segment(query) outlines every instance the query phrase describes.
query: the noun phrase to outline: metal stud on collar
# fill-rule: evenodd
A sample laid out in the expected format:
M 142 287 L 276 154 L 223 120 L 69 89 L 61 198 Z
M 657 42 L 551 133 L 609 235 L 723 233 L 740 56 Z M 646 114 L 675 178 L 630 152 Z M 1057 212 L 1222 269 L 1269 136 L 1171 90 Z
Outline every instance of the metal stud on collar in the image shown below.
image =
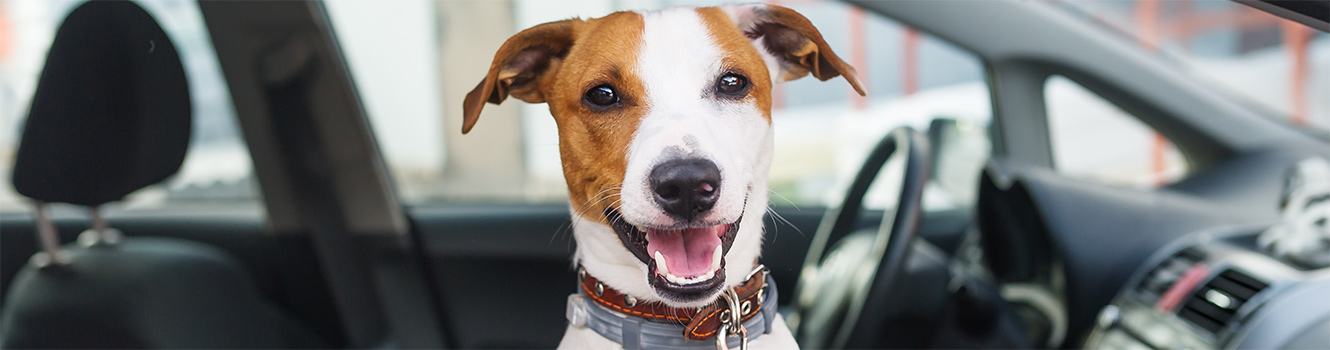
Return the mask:
M 594 292 L 597 297 L 603 296 L 605 288 L 603 283 L 599 282 L 598 281 L 595 285 Z
M 584 267 L 579 266 L 577 272 L 578 281 L 582 283 L 585 279 L 586 275 L 586 271 Z
M 628 308 L 632 308 L 636 306 L 638 302 L 638 300 L 634 297 L 629 295 L 625 295 L 624 298 L 625 304 Z

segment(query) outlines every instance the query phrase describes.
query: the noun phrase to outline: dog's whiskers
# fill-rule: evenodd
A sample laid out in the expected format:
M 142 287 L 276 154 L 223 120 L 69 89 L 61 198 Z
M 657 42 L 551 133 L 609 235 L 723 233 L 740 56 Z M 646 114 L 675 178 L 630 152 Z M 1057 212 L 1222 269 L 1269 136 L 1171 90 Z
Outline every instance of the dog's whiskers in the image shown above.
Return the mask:
M 574 219 L 583 215 L 593 206 L 607 199 L 620 195 L 619 192 L 610 193 L 608 192 L 621 189 L 621 186 L 615 186 L 613 187 L 607 188 L 591 196 L 593 200 L 591 200 L 581 206 L 576 212 Z
M 770 189 L 767 189 L 768 192 L 775 195 L 776 196 L 785 201 L 795 208 L 796 210 L 800 210 L 796 203 L 793 202 L 786 197 L 781 194 L 780 193 Z
M 766 209 L 768 213 L 770 213 L 774 219 L 781 221 L 793 228 L 802 236 L 807 236 L 799 228 L 790 221 L 775 211 L 775 209 L 771 207 L 767 207 Z
M 594 199 L 588 201 L 578 208 L 570 218 L 570 222 L 562 227 L 566 227 L 558 230 L 551 236 L 550 244 L 564 232 L 571 233 L 577 219 L 578 220 L 589 210 L 597 204 L 620 195 L 622 193 L 616 192 L 611 193 L 611 191 L 621 190 L 621 186 L 613 186 L 600 191 L 590 197 Z

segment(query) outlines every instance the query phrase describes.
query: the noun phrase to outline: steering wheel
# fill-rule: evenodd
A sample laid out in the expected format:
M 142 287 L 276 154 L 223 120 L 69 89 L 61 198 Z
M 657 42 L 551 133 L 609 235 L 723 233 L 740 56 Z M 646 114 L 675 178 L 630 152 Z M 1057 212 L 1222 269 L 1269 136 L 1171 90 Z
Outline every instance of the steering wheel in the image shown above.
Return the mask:
M 886 306 L 892 303 L 890 292 L 900 281 L 913 244 L 917 238 L 919 225 L 923 212 L 921 204 L 922 193 L 930 171 L 930 147 L 924 134 L 903 126 L 892 131 L 879 142 L 871 152 L 851 184 L 841 204 L 827 211 L 810 245 L 795 291 L 797 309 L 789 319 L 802 348 L 839 348 L 874 345 L 860 343 L 873 341 L 886 321 Z M 870 232 L 852 234 L 858 223 L 864 196 L 888 160 L 904 156 L 898 204 L 894 209 L 886 212 L 875 234 Z

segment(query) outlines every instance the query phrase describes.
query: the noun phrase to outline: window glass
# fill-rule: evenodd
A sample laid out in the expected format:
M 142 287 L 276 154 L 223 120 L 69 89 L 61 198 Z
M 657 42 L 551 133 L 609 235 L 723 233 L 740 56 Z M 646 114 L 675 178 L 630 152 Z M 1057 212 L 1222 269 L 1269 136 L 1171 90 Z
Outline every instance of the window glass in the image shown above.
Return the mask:
M 257 185 L 253 179 L 252 164 L 237 123 L 229 94 L 207 31 L 196 2 L 183 0 L 142 0 L 136 2 L 156 19 L 177 47 L 186 73 L 193 104 L 193 129 L 189 149 L 180 171 L 163 184 L 155 185 L 129 195 L 125 201 L 112 205 L 128 209 L 151 209 L 182 205 L 233 205 L 251 206 L 258 203 Z M 0 182 L 0 211 L 27 211 L 29 207 L 27 200 L 15 193 L 10 179 L 23 123 L 49 48 L 65 16 L 84 1 L 54 0 L 8 0 L 0 3 Z
M 1146 49 L 1159 52 L 1178 63 L 1187 72 L 1240 102 L 1268 115 L 1297 126 L 1330 131 L 1330 97 L 1330 62 L 1330 34 L 1276 16 L 1234 1 L 1140 1 L 1063 1 L 1058 4 L 1095 24 L 1099 24 L 1113 31 L 1130 35 Z
M 1174 182 L 1187 173 L 1187 163 L 1175 145 L 1131 115 L 1071 80 L 1061 76 L 1054 76 L 1047 80 L 1044 88 L 1055 169 L 1060 173 L 1110 184 L 1138 188 L 1150 188 Z
M 463 137 L 461 133 L 461 99 L 481 80 L 499 46 L 515 32 L 542 23 L 574 17 L 595 18 L 620 10 L 648 10 L 674 6 L 710 6 L 720 2 L 695 0 L 455 1 L 403 0 L 388 6 L 368 0 L 332 0 L 326 3 L 329 13 L 401 197 L 410 204 L 446 201 L 484 201 L 567 202 L 567 193 L 560 161 L 556 126 L 545 104 L 527 104 L 511 99 L 500 105 L 487 105 L 479 126 Z M 926 131 L 933 119 L 949 119 L 950 140 L 959 150 L 948 154 L 965 158 L 944 169 L 948 191 L 931 191 L 924 200 L 932 205 L 962 202 L 978 175 L 978 166 L 988 155 L 987 133 L 971 131 L 986 129 L 992 111 L 981 63 L 975 56 L 925 34 L 911 31 L 901 24 L 838 2 L 788 2 L 778 2 L 807 16 L 838 54 L 855 66 L 870 95 L 862 99 L 840 78 L 824 82 L 810 77 L 778 85 L 773 94 L 774 158 L 770 176 L 773 204 L 819 207 L 836 201 L 872 145 L 897 126 L 910 126 Z M 875 190 L 867 199 L 871 208 L 895 203 L 895 197 Z M 956 141 L 956 134 L 970 139 Z

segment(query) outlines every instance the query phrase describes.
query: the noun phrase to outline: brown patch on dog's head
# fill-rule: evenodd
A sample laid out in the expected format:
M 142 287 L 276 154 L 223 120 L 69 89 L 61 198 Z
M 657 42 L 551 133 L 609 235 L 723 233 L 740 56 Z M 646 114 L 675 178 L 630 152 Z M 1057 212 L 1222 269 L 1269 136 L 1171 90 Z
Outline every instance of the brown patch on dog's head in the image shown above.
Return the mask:
M 543 24 L 523 31 L 512 37 L 498 50 L 487 77 L 465 98 L 463 134 L 474 126 L 485 102 L 499 104 L 509 95 L 530 103 L 547 102 L 555 118 L 558 130 L 563 168 L 572 203 L 582 206 L 581 211 L 604 223 L 602 212 L 612 201 L 623 178 L 628 147 L 639 120 L 645 112 L 644 88 L 634 71 L 643 26 L 641 16 L 632 12 L 617 12 L 601 18 L 586 20 L 574 19 Z M 588 104 L 583 97 L 587 90 L 606 84 L 616 91 L 620 101 L 615 106 L 601 107 Z
M 631 12 L 618 12 L 608 16 L 588 21 L 577 36 L 577 43 L 569 54 L 566 63 L 551 83 L 561 88 L 550 90 L 552 97 L 548 102 L 559 130 L 560 151 L 565 178 L 569 189 L 570 199 L 589 218 L 605 223 L 605 218 L 601 215 L 618 195 L 618 188 L 623 181 L 629 147 L 639 122 L 647 110 L 645 89 L 635 70 L 643 25 L 641 15 Z M 617 105 L 603 108 L 587 103 L 584 98 L 586 91 L 601 85 L 613 87 L 619 98 Z
M 723 64 L 733 71 L 749 78 L 751 86 L 751 90 L 747 97 L 755 100 L 756 104 L 769 123 L 771 119 L 771 92 L 773 81 L 763 60 L 762 56 L 750 42 L 747 36 L 725 12 L 717 7 L 697 8 L 697 13 L 711 34 L 712 39 L 721 50 L 728 53 Z

